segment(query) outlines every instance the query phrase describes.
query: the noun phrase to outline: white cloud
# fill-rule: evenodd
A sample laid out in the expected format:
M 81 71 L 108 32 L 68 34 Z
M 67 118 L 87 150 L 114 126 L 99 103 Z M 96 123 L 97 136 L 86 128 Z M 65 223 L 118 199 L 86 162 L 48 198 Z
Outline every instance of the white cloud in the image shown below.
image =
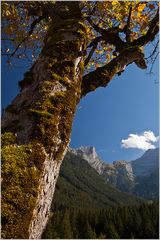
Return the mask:
M 154 144 L 152 143 L 156 143 L 159 139 L 159 136 L 156 137 L 152 131 L 146 131 L 139 135 L 137 134 L 129 134 L 128 138 L 126 139 L 122 139 L 121 142 L 121 146 L 124 148 L 134 148 L 143 150 L 154 149 L 156 148 Z
M 144 133 L 144 137 L 145 137 L 147 141 L 156 142 L 157 142 L 157 138 L 152 131 L 145 131 Z

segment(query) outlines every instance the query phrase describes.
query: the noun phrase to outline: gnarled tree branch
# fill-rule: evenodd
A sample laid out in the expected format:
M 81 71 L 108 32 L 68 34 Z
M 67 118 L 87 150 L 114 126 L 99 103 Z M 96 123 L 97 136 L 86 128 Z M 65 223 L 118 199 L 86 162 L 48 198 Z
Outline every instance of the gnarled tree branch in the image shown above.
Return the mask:
M 107 29 L 108 30 L 101 28 L 92 21 L 90 17 L 85 18 L 87 19 L 90 24 L 95 30 L 96 31 L 101 34 L 101 36 L 106 43 L 114 45 L 116 47 L 116 51 L 120 52 L 120 51 L 126 47 L 126 43 L 119 37 L 119 32 L 123 32 L 123 29 L 119 28 L 120 27 L 115 27 Z
M 110 33 L 108 30 L 102 29 L 95 25 L 90 18 L 86 18 L 98 33 L 99 32 L 106 41 L 108 43 L 115 45 L 117 49 L 120 53 L 117 57 L 107 64 L 105 66 L 98 68 L 94 71 L 89 73 L 83 77 L 81 92 L 81 97 L 85 96 L 85 95 L 99 87 L 105 87 L 117 73 L 122 72 L 125 67 L 125 66 L 130 64 L 134 62 L 139 68 L 143 69 L 147 68 L 145 60 L 144 55 L 140 49 L 141 46 L 145 46 L 148 42 L 153 41 L 159 30 L 159 8 L 154 18 L 151 20 L 149 28 L 146 34 L 145 35 L 140 37 L 132 42 L 124 42 L 119 38 L 115 39 L 115 35 L 119 37 L 118 34 L 120 31 L 116 33 L 115 32 L 115 31 Z M 133 9 L 130 9 L 128 20 L 129 25 L 131 10 Z M 119 51 L 120 47 L 122 49 Z M 106 37 L 105 35 L 106 32 Z
M 81 97 L 83 97 L 89 93 L 89 92 L 93 91 L 99 87 L 106 87 L 111 80 L 117 73 L 122 71 L 125 67 L 125 66 L 130 64 L 136 61 L 137 62 L 143 62 L 143 65 L 139 64 L 140 69 L 141 68 L 145 68 L 147 67 L 144 60 L 144 55 L 140 49 L 136 46 L 137 47 L 132 47 L 123 51 L 124 52 L 120 53 L 118 57 L 117 57 L 107 64 L 105 66 L 97 68 L 96 70 L 89 73 L 84 76 L 83 78 L 81 90 Z

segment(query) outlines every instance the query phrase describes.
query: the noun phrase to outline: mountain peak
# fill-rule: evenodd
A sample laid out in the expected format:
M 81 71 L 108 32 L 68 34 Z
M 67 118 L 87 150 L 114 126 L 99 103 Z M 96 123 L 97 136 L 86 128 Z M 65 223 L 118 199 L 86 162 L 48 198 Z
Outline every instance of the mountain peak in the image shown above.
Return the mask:
M 82 146 L 76 150 L 82 151 L 89 154 L 97 154 L 96 151 L 95 147 L 91 146 Z
M 77 154 L 80 155 L 84 155 L 87 159 L 88 157 L 88 156 L 92 155 L 94 158 L 97 157 L 99 158 L 97 153 L 95 147 L 91 146 L 81 146 L 81 147 L 73 149 L 74 148 L 69 148 L 69 151 L 77 155 Z
M 70 152 L 80 157 L 88 162 L 92 167 L 96 169 L 98 173 L 101 173 L 101 169 L 103 164 L 102 160 L 101 160 L 96 151 L 95 147 L 91 146 L 81 146 L 81 147 L 74 149 L 70 148 L 69 151 Z

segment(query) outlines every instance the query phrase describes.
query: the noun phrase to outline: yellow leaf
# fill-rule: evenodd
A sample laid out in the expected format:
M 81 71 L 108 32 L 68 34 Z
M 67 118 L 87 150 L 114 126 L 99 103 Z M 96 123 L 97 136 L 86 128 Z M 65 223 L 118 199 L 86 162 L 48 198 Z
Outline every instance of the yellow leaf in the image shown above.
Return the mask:
M 142 5 L 141 3 L 138 7 L 138 11 L 141 12 L 143 11 L 146 6 L 146 4 L 144 2 Z
M 6 16 L 12 15 L 11 14 L 9 10 L 8 9 L 6 12 Z
M 112 1 L 112 5 L 117 5 L 118 1 Z

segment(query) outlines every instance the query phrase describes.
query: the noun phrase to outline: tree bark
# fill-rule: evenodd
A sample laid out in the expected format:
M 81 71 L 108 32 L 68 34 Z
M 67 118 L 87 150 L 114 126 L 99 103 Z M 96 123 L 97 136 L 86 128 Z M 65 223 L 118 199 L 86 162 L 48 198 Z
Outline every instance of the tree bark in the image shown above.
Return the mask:
M 85 43 L 85 27 L 81 15 L 78 2 L 66 2 L 62 4 L 58 2 L 56 11 L 57 15 L 52 22 L 48 31 L 41 54 L 31 69 L 25 75 L 24 80 L 19 83 L 21 91 L 14 101 L 9 105 L 4 114 L 2 120 L 2 200 L 2 238 L 19 238 L 40 239 L 44 230 L 48 219 L 56 182 L 58 177 L 61 164 L 69 143 L 72 124 L 77 104 L 81 96 L 81 87 L 83 68 L 83 50 Z

